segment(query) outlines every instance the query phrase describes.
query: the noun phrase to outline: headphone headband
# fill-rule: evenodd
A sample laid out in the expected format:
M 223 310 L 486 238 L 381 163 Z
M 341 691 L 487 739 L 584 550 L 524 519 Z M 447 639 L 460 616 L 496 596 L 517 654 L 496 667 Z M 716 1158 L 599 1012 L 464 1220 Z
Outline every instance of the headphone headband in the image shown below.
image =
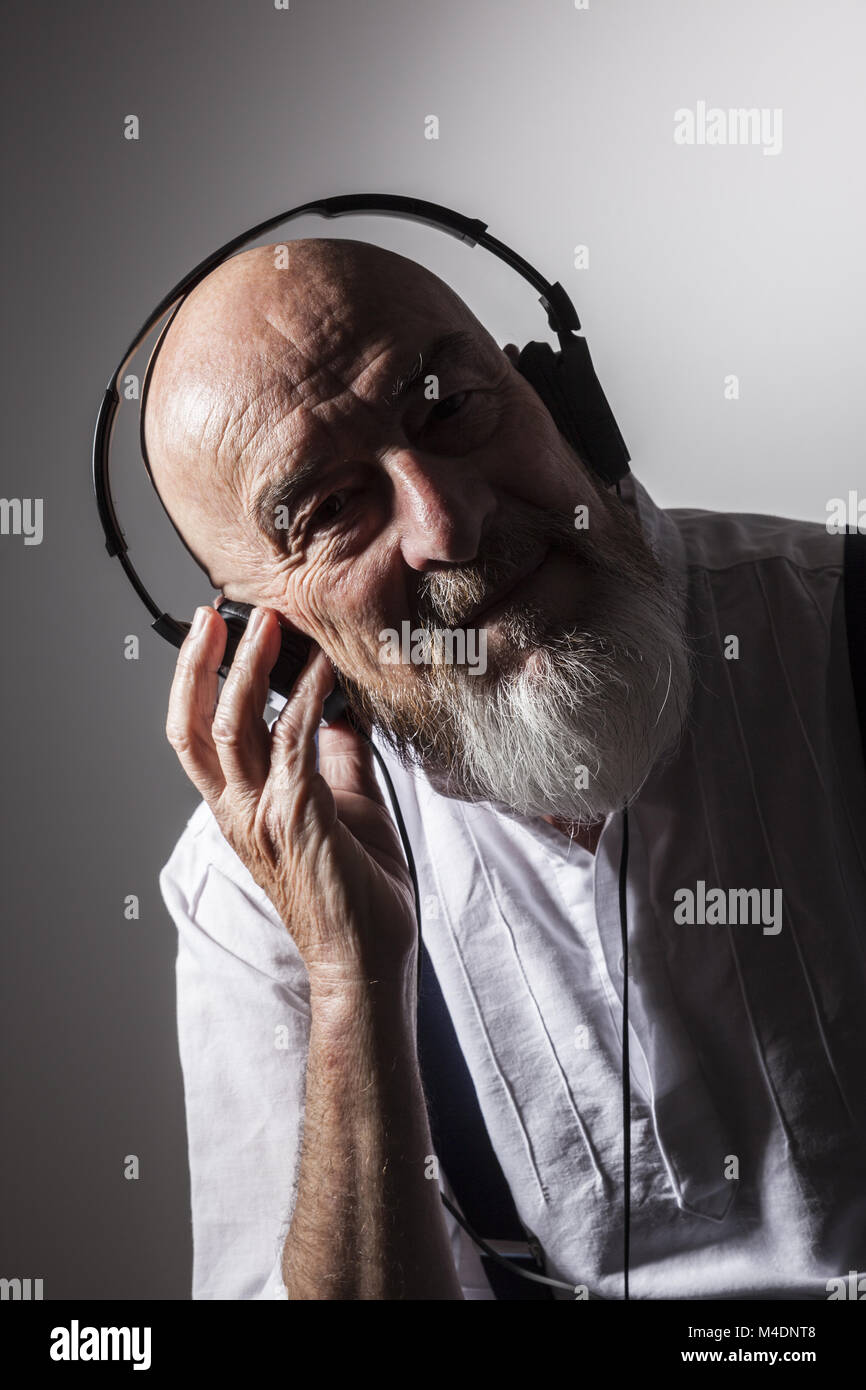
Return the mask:
M 141 581 L 128 556 L 128 547 L 116 514 L 110 485 L 109 466 L 110 443 L 119 402 L 118 382 L 130 359 L 166 313 L 173 311 L 160 334 L 145 372 L 140 405 L 140 446 L 145 465 L 152 479 L 144 438 L 145 405 L 153 366 L 170 324 L 187 296 L 210 272 L 242 248 L 275 227 L 308 214 L 319 214 L 326 218 L 371 213 L 417 221 L 447 233 L 473 247 L 479 245 L 509 266 L 537 290 L 551 330 L 557 334 L 563 351 L 576 341 L 572 335 L 581 329 L 580 319 L 567 293 L 559 282 L 551 283 L 524 258 L 488 233 L 486 224 L 438 204 L 421 199 L 389 194 L 350 194 L 330 197 L 305 203 L 263 221 L 224 244 L 198 264 L 160 301 L 128 348 L 108 382 L 97 416 L 92 451 L 93 484 L 108 555 L 117 556 L 134 588 L 154 619 L 153 628 L 180 647 L 187 629 L 157 605 Z M 622 455 L 619 476 L 627 472 L 628 455 L 613 422 Z

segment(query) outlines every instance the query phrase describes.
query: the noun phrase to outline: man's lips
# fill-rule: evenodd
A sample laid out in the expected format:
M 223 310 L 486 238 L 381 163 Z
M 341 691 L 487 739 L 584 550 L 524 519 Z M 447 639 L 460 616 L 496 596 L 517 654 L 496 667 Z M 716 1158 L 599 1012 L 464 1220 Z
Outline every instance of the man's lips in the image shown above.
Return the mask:
M 548 549 L 515 574 L 510 577 L 508 581 L 486 596 L 482 603 L 461 622 L 460 627 L 466 627 L 476 622 L 479 617 L 485 616 L 489 619 L 495 610 L 499 608 L 512 592 L 516 588 L 540 569 L 550 553 Z

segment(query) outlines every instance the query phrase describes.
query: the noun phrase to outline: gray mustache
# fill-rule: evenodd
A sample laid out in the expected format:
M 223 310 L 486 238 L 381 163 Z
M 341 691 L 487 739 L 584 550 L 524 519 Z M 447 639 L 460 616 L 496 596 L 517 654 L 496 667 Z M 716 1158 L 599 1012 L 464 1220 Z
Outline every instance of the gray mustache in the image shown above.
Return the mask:
M 516 578 L 533 557 L 552 547 L 588 564 L 593 564 L 593 553 L 584 533 L 578 534 L 571 519 L 556 513 L 538 512 L 534 509 L 519 521 L 502 525 L 484 539 L 483 550 L 471 564 L 422 575 L 417 592 L 418 619 L 425 626 L 440 623 L 458 626 L 493 592 Z

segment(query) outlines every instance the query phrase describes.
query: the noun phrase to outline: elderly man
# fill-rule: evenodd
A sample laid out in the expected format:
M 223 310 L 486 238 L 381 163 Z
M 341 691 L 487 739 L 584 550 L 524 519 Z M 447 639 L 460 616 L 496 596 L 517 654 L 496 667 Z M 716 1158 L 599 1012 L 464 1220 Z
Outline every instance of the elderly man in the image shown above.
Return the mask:
M 155 365 L 145 430 L 155 481 L 177 527 L 221 594 L 258 608 L 220 694 L 217 681 L 227 633 L 217 609 L 202 607 L 177 662 L 167 735 L 202 799 L 161 875 L 162 892 L 179 930 L 178 1017 L 189 1131 L 197 1298 L 343 1299 L 492 1297 L 472 1246 L 442 1205 L 415 1043 L 417 925 L 405 860 L 360 727 L 367 726 L 390 767 L 418 866 L 424 936 L 520 1220 L 541 1246 L 548 1273 L 601 1297 L 623 1296 L 622 983 L 618 874 L 627 806 L 630 836 L 627 891 L 631 1017 L 631 1293 L 640 1298 L 827 1298 L 830 1281 L 866 1264 L 866 1042 L 866 790 L 841 599 L 842 540 L 816 525 L 767 517 L 659 510 L 633 475 L 614 493 L 594 478 L 515 365 L 449 287 L 415 263 L 359 241 L 305 240 L 243 253 L 212 272 L 182 306 Z M 476 633 L 485 662 L 397 660 L 385 637 L 409 631 Z M 262 718 L 283 624 L 312 638 L 310 661 L 275 721 Z M 336 670 L 354 716 L 319 727 Z

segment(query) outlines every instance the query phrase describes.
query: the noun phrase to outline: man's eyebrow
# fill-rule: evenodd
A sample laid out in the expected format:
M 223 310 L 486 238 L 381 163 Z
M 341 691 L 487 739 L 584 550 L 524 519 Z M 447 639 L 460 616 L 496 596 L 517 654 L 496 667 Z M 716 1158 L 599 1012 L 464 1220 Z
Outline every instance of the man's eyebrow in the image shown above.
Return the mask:
M 281 534 L 285 537 L 287 527 L 277 525 L 276 514 L 279 507 L 287 508 L 289 518 L 291 518 L 299 500 L 321 473 L 323 466 L 321 459 L 309 458 L 287 474 L 282 474 L 262 487 L 249 506 L 249 514 L 257 528 L 272 540 L 278 540 Z
M 464 330 L 455 330 L 439 337 L 429 344 L 416 358 L 412 366 L 406 372 L 397 375 L 392 385 L 388 404 L 397 404 L 423 384 L 422 376 L 437 375 L 436 369 L 444 364 L 460 366 L 475 365 L 484 357 L 478 340 L 471 332 Z

